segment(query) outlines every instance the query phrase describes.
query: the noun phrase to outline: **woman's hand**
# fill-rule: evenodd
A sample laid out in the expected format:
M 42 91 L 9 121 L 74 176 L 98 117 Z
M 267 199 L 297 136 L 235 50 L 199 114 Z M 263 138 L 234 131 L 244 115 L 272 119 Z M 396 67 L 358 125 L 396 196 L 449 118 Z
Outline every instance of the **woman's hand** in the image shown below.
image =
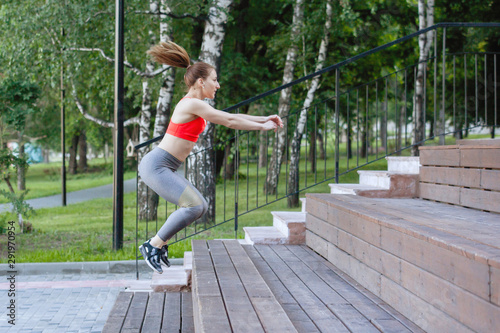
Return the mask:
M 271 115 L 267 117 L 266 122 L 269 121 L 271 121 L 275 123 L 276 125 L 275 132 L 279 126 L 280 129 L 281 128 L 283 128 L 283 123 L 281 119 L 278 115 Z

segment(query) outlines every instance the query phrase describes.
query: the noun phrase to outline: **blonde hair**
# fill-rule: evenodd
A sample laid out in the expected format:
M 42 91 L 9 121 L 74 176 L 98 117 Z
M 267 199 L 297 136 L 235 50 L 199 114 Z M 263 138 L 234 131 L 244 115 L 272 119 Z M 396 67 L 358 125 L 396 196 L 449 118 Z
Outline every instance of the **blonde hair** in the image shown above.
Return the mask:
M 186 50 L 182 47 L 173 42 L 162 42 L 159 44 L 152 46 L 147 52 L 156 62 L 174 67 L 185 68 L 187 69 L 186 73 L 184 76 L 184 80 L 187 86 L 190 87 L 195 84 L 196 80 L 200 78 L 206 79 L 215 68 L 207 63 L 202 62 L 198 62 L 191 65 L 191 60 Z

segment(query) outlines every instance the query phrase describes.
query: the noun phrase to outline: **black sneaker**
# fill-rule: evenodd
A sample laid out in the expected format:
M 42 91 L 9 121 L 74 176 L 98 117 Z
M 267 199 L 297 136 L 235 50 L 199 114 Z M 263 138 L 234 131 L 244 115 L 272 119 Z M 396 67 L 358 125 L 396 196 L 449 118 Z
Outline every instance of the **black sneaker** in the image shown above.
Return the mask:
M 163 271 L 161 267 L 160 258 L 161 258 L 162 250 L 153 246 L 150 244 L 150 240 L 148 240 L 139 247 L 139 249 L 142 255 L 149 267 L 161 274 Z
M 171 265 L 168 259 L 168 245 L 164 245 L 161 249 L 160 258 L 163 263 L 168 267 L 172 266 Z

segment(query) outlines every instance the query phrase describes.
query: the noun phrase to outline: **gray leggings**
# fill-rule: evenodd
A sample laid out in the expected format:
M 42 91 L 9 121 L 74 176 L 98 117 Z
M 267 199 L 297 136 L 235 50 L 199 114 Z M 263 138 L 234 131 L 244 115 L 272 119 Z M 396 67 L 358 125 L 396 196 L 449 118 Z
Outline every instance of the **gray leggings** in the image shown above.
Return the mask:
M 157 147 L 143 157 L 139 166 L 139 175 L 146 184 L 160 196 L 167 201 L 180 207 L 179 209 L 171 213 L 164 224 L 160 229 L 157 234 L 165 243 L 167 241 L 178 232 L 202 216 L 208 210 L 208 205 L 206 201 L 197 189 L 185 178 L 176 172 L 182 162 L 166 151 Z

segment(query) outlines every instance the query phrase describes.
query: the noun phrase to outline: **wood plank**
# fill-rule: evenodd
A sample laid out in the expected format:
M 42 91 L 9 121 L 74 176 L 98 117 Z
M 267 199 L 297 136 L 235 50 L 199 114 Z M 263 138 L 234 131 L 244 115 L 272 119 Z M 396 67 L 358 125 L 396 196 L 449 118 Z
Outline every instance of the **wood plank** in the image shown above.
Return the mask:
M 275 296 L 277 300 L 281 305 L 289 318 L 292 322 L 296 329 L 300 332 L 308 333 L 319 332 L 318 328 L 314 324 L 312 320 L 308 316 L 292 296 L 267 263 L 260 255 L 253 246 L 242 246 L 252 260 L 257 269 Z
M 268 263 L 275 273 L 299 304 L 313 321 L 320 331 L 327 332 L 335 331 L 336 332 L 348 332 L 348 330 L 338 318 L 330 311 L 326 305 L 322 303 L 320 299 L 315 295 L 311 291 L 279 257 L 269 246 L 261 245 L 256 245 L 255 247 L 260 254 Z
M 182 304 L 181 311 L 182 315 L 181 317 L 182 321 L 181 332 L 184 333 L 193 333 L 195 332 L 194 327 L 193 310 L 192 295 L 190 292 L 184 292 L 182 293 L 181 294 L 182 298 L 181 302 Z
M 193 299 L 193 313 L 195 330 L 198 332 L 214 333 L 225 332 L 231 332 L 231 327 L 227 315 L 221 316 L 221 314 L 226 314 L 225 306 L 222 297 L 210 254 L 208 247 L 207 242 L 203 240 L 192 240 L 193 260 L 193 268 L 192 281 L 193 289 L 192 293 Z
M 192 270 L 193 286 L 195 295 L 206 296 L 215 296 L 213 297 L 221 296 L 219 287 L 212 261 L 207 245 L 206 241 L 200 240 L 192 240 L 193 254 L 193 272 Z
M 195 322 L 195 332 L 213 333 L 231 332 L 231 327 L 227 316 L 222 297 L 206 296 L 197 296 L 197 304 L 200 318 L 198 323 Z
M 181 329 L 181 301 L 180 292 L 169 292 L 165 294 L 165 300 L 163 310 L 163 317 L 162 321 L 163 323 L 161 331 L 162 333 L 177 332 Z
M 298 332 L 305 333 L 311 333 L 320 332 L 316 325 L 312 321 L 303 310 L 298 303 L 287 303 L 282 305 L 285 311 L 291 320 Z
M 362 286 L 349 276 L 344 273 L 306 246 L 293 247 L 293 249 L 305 262 L 309 263 L 313 262 L 314 258 L 323 265 L 327 269 L 316 268 L 315 271 L 333 288 L 347 300 L 357 309 L 379 328 L 383 328 L 383 332 L 392 332 L 394 326 L 399 328 L 395 332 L 404 332 L 408 331 L 415 332 L 423 332 L 419 327 L 395 310 L 385 302 Z M 324 274 L 324 272 L 331 272 L 334 274 Z M 392 322 L 394 318 L 399 324 Z
M 351 331 L 375 332 L 379 331 L 370 323 L 371 322 L 352 306 L 347 300 L 342 297 L 303 262 L 292 252 L 286 246 L 270 246 L 288 265 L 293 272 L 303 281 L 307 281 L 307 286 Z
M 140 332 L 145 314 L 149 296 L 149 292 L 135 292 L 129 308 L 129 310 L 125 318 L 123 327 L 121 332 L 126 333 L 131 333 Z
M 273 332 L 277 331 L 284 332 L 297 332 L 294 326 L 268 286 L 256 268 L 246 252 L 238 241 L 225 241 L 224 244 L 238 273 L 248 295 L 266 332 Z
M 279 302 L 281 304 L 296 303 L 295 299 L 293 298 L 285 287 L 269 266 L 267 262 L 263 260 L 263 259 L 253 246 L 247 245 L 242 246 L 249 256 L 256 267 L 259 273 L 263 278 Z
M 113 333 L 120 332 L 131 302 L 134 295 L 130 292 L 123 292 L 123 291 L 119 293 L 111 311 L 103 328 L 103 333 Z
M 222 241 L 209 240 L 208 244 L 222 295 L 231 326 L 233 332 L 265 332 L 255 311 L 237 272 Z
M 152 293 L 149 298 L 143 325 L 141 332 L 144 333 L 156 333 L 160 332 L 162 321 L 163 310 L 165 295 L 164 293 Z

